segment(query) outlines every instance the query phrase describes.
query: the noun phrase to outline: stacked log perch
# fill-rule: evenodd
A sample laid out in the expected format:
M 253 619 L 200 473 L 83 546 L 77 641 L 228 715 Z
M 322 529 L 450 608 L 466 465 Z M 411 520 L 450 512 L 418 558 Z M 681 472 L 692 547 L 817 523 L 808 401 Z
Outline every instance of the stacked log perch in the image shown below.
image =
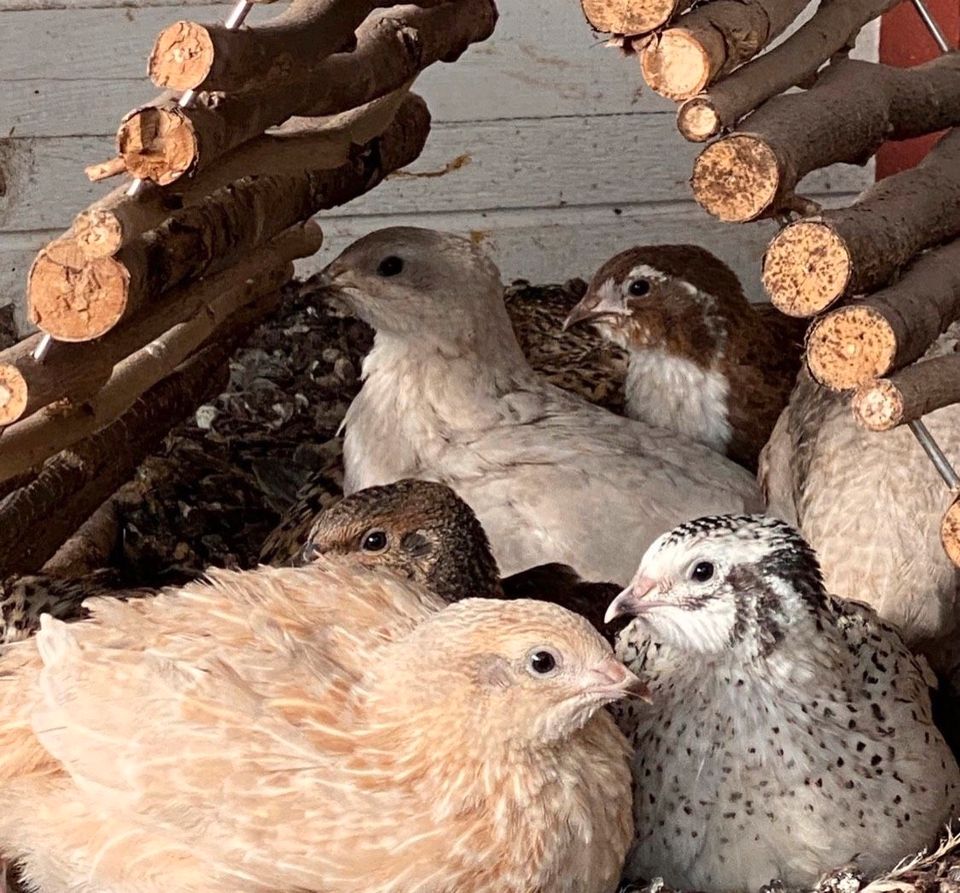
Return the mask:
M 279 304 L 281 287 L 293 276 L 293 260 L 316 253 L 323 239 L 312 215 L 349 202 L 419 157 L 430 130 L 430 116 L 424 101 L 408 91 L 418 74 L 431 63 L 455 61 L 471 44 L 489 37 L 498 16 L 493 0 L 427 0 L 399 6 L 377 0 L 293 0 L 284 12 L 262 26 L 237 29 L 179 21 L 159 35 L 149 61 L 150 76 L 165 92 L 121 121 L 115 157 L 86 167 L 92 181 L 125 174 L 145 182 L 139 192 L 122 185 L 77 214 L 70 229 L 41 249 L 28 274 L 27 303 L 30 319 L 41 330 L 0 355 L 0 577 L 37 572 L 55 553 L 62 568 L 83 567 L 101 553 L 112 519 L 107 501 L 173 426 L 226 385 L 228 357 Z M 178 101 L 182 90 L 197 90 L 190 103 Z M 38 361 L 37 350 L 47 337 L 54 339 Z
M 931 345 L 960 318 L 960 51 L 905 69 L 848 58 L 862 27 L 897 5 L 901 0 L 822 0 L 813 15 L 776 46 L 772 46 L 809 4 L 804 0 L 710 0 L 698 3 L 669 0 L 579 0 L 590 25 L 613 36 L 609 43 L 637 56 L 644 79 L 651 88 L 678 103 L 677 126 L 684 139 L 705 144 L 694 163 L 690 184 L 696 201 L 718 220 L 738 224 L 771 217 L 782 225 L 765 252 L 761 280 L 773 304 L 785 314 L 812 320 L 806 339 L 806 366 L 817 381 L 830 389 L 849 392 L 854 420 L 868 430 L 880 432 L 920 420 L 927 414 L 960 401 L 960 354 L 926 357 Z M 836 163 L 865 165 L 885 142 L 941 132 L 947 133 L 920 165 L 875 183 L 848 207 L 825 210 L 802 194 L 803 177 Z M 943 547 L 960 567 L 960 504 L 957 500 L 943 518 Z M 960 468 L 960 455 L 945 458 Z

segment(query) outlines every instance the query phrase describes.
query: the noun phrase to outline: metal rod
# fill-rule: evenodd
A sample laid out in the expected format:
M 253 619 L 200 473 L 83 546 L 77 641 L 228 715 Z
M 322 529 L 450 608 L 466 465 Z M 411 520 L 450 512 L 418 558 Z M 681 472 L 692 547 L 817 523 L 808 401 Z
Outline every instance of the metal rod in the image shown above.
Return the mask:
M 239 0 L 225 22 L 225 27 L 229 30 L 234 30 L 240 27 L 251 9 L 253 4 L 245 0 Z
M 33 353 L 33 358 L 37 363 L 42 363 L 45 359 L 53 342 L 52 336 L 48 334 L 45 334 L 37 345 Z
M 196 92 L 194 88 L 189 88 L 183 93 L 178 102 L 178 106 L 182 108 L 188 108 L 192 103 L 196 95 Z
M 915 420 L 908 423 L 909 427 L 949 489 L 953 490 L 960 487 L 960 476 L 954 468 L 951 463 L 925 425 L 922 420 Z
M 126 195 L 131 197 L 135 197 L 140 192 L 143 185 L 143 180 L 139 178 L 134 178 L 131 182 L 127 190 Z
M 928 8 L 926 6 L 924 0 L 912 0 L 915 9 L 929 31 L 934 40 L 942 53 L 949 53 L 952 49 L 939 25 Z

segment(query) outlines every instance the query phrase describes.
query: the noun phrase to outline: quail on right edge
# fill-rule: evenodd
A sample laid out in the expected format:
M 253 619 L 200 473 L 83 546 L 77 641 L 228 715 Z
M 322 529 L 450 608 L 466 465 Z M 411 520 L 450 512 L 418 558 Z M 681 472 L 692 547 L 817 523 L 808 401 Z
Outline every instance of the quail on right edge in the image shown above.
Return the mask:
M 628 615 L 637 618 L 618 636 L 618 655 L 634 670 L 652 678 L 653 703 L 619 708 L 620 726 L 636 748 L 634 759 L 636 838 L 627 866 L 630 878 L 662 876 L 673 888 L 719 892 L 753 890 L 778 878 L 789 887 L 811 887 L 822 872 L 854 859 L 867 874 L 882 871 L 932 842 L 956 813 L 960 770 L 931 717 L 928 668 L 912 656 L 897 632 L 865 606 L 835 599 L 826 593 L 815 553 L 786 522 L 763 516 L 714 516 L 689 522 L 660 537 L 647 551 L 632 582 L 610 606 L 606 618 Z

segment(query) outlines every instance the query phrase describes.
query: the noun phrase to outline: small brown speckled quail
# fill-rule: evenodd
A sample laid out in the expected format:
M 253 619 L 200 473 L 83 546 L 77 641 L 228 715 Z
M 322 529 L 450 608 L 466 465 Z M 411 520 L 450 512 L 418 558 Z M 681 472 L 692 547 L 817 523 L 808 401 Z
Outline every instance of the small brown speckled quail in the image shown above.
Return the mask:
M 636 748 L 634 766 L 637 836 L 628 864 L 628 876 L 649 878 L 660 876 L 677 889 L 747 892 L 778 878 L 789 887 L 812 885 L 821 872 L 854 859 L 868 874 L 880 871 L 933 842 L 957 808 L 960 771 L 931 718 L 928 670 L 911 655 L 897 632 L 864 606 L 835 599 L 825 593 L 816 555 L 786 523 L 763 516 L 719 516 L 689 522 L 664 535 L 649 548 L 632 583 L 611 606 L 607 617 L 630 615 L 637 617 L 618 637 L 618 654 L 634 671 L 652 678 L 653 703 L 619 710 L 620 726 Z
M 584 616 L 603 634 L 610 635 L 602 619 L 606 608 L 621 589 L 616 584 L 583 582 L 573 569 L 563 564 L 543 564 L 502 579 L 484 530 L 470 508 L 448 487 L 440 483 L 406 478 L 392 484 L 357 491 L 318 515 L 302 545 L 298 564 L 309 563 L 323 556 L 348 556 L 355 563 L 371 567 L 386 568 L 429 589 L 448 603 L 470 596 L 510 600 L 522 598 L 553 602 Z

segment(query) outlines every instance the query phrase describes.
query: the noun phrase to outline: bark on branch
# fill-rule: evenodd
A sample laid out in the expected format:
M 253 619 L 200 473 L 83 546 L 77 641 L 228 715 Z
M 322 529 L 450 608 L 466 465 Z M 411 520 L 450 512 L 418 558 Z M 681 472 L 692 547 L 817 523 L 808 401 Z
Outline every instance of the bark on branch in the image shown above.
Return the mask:
M 219 303 L 227 295 L 240 304 L 275 286 L 292 260 L 315 253 L 323 242 L 319 226 L 312 222 L 290 229 L 240 260 L 234 267 L 200 282 L 187 284 L 165 296 L 150 313 L 119 326 L 94 343 L 53 342 L 42 364 L 34 361 L 33 352 L 42 336 L 35 335 L 0 353 L 0 425 L 7 425 L 65 397 L 73 402 L 91 396 L 108 380 L 116 364 L 205 308 L 205 313 L 217 315 Z
M 93 434 L 128 410 L 145 391 L 167 376 L 208 339 L 230 339 L 237 330 L 247 332 L 279 304 L 278 289 L 293 275 L 293 265 L 262 274 L 252 295 L 243 281 L 203 308 L 195 316 L 177 325 L 155 341 L 118 364 L 103 387 L 86 402 L 65 407 L 50 406 L 4 429 L 0 434 L 0 481 L 33 467 L 46 458 Z
M 825 0 L 813 17 L 780 45 L 742 67 L 704 93 L 686 101 L 678 110 L 678 129 L 688 140 L 706 141 L 737 122 L 768 99 L 810 79 L 826 61 L 852 43 L 863 26 L 898 4 L 901 0 Z
M 772 215 L 792 206 L 796 184 L 811 171 L 839 162 L 864 164 L 886 140 L 900 140 L 960 125 L 960 53 L 952 53 L 911 69 L 843 59 L 830 65 L 812 88 L 803 93 L 782 95 L 768 101 L 742 123 L 743 129 L 712 143 L 699 156 L 694 167 L 692 186 L 697 201 L 713 216 L 728 222 L 744 222 Z
M 855 418 L 862 427 L 875 431 L 885 431 L 914 420 L 945 406 L 960 402 L 960 354 L 952 354 L 921 361 L 909 366 L 884 379 L 879 379 L 861 386 L 854 395 L 852 405 Z
M 132 111 L 122 122 L 117 136 L 118 149 L 130 174 L 166 186 L 188 173 L 203 170 L 228 151 L 293 116 L 311 116 L 335 114 L 365 104 L 402 87 L 426 67 L 438 61 L 454 59 L 470 45 L 491 35 L 497 17 L 493 0 L 451 0 L 430 9 L 404 5 L 369 17 L 357 32 L 357 47 L 350 52 L 334 54 L 303 76 L 286 80 L 282 86 L 252 94 L 202 94 L 190 109 L 180 108 L 173 99 L 163 97 L 146 107 Z
M 826 211 L 817 216 L 789 224 L 772 240 L 763 260 L 763 283 L 774 304 L 785 314 L 808 318 L 826 309 L 841 297 L 868 293 L 889 282 L 897 271 L 923 250 L 960 235 L 960 130 L 954 129 L 916 167 L 887 178 L 868 188 L 852 207 Z
M 685 100 L 704 90 L 708 85 L 754 57 L 790 25 L 808 4 L 808 0 L 714 0 L 680 17 L 674 25 L 648 40 L 640 53 L 640 62 L 645 82 L 657 93 L 674 100 Z
M 387 130 L 361 148 L 354 148 L 346 162 L 332 169 L 327 158 L 316 168 L 305 172 L 245 177 L 202 199 L 199 203 L 172 214 L 160 225 L 124 247 L 116 256 L 85 260 L 74 239 L 59 240 L 40 252 L 31 269 L 28 282 L 28 298 L 32 322 L 59 340 L 76 341 L 97 338 L 175 285 L 222 269 L 281 231 L 323 209 L 341 205 L 374 187 L 389 173 L 412 162 L 420 154 L 429 130 L 429 114 L 421 98 L 409 95 Z
M 201 351 L 140 397 L 126 414 L 75 448 L 62 453 L 49 462 L 30 483 L 13 493 L 0 507 L 0 577 L 36 572 L 104 501 L 128 478 L 171 429 L 205 400 L 223 390 L 230 376 L 226 362 L 232 351 L 250 331 L 238 328 Z
M 807 337 L 806 360 L 811 373 L 818 382 L 834 390 L 847 390 L 884 376 L 919 359 L 938 336 L 960 317 L 960 239 L 923 255 L 892 285 L 864 299 L 829 312 L 814 323 Z
M 351 144 L 361 145 L 380 135 L 390 124 L 408 94 L 405 88 L 347 112 L 324 118 L 292 119 L 273 133 L 247 142 L 226 155 L 215 165 L 166 189 L 149 182 L 137 196 L 129 196 L 126 183 L 78 214 L 73 223 L 71 234 L 83 256 L 88 259 L 111 256 L 143 233 L 158 226 L 175 211 L 199 204 L 212 192 L 246 176 L 276 174 L 305 175 L 312 170 L 338 167 L 348 159 Z
M 693 5 L 694 0 L 581 0 L 581 8 L 590 26 L 596 31 L 628 36 L 641 35 L 648 33 L 664 25 L 675 15 L 679 14 Z
M 178 21 L 160 33 L 149 58 L 148 74 L 157 86 L 176 91 L 194 89 L 199 91 L 235 93 L 269 90 L 309 73 L 333 53 L 352 50 L 355 40 L 355 33 L 370 13 L 379 8 L 392 6 L 389 0 L 293 0 L 284 12 L 268 22 L 252 27 L 230 30 L 222 25 L 205 25 L 187 21 Z M 425 8 L 440 5 L 444 0 L 418 0 L 417 6 Z

